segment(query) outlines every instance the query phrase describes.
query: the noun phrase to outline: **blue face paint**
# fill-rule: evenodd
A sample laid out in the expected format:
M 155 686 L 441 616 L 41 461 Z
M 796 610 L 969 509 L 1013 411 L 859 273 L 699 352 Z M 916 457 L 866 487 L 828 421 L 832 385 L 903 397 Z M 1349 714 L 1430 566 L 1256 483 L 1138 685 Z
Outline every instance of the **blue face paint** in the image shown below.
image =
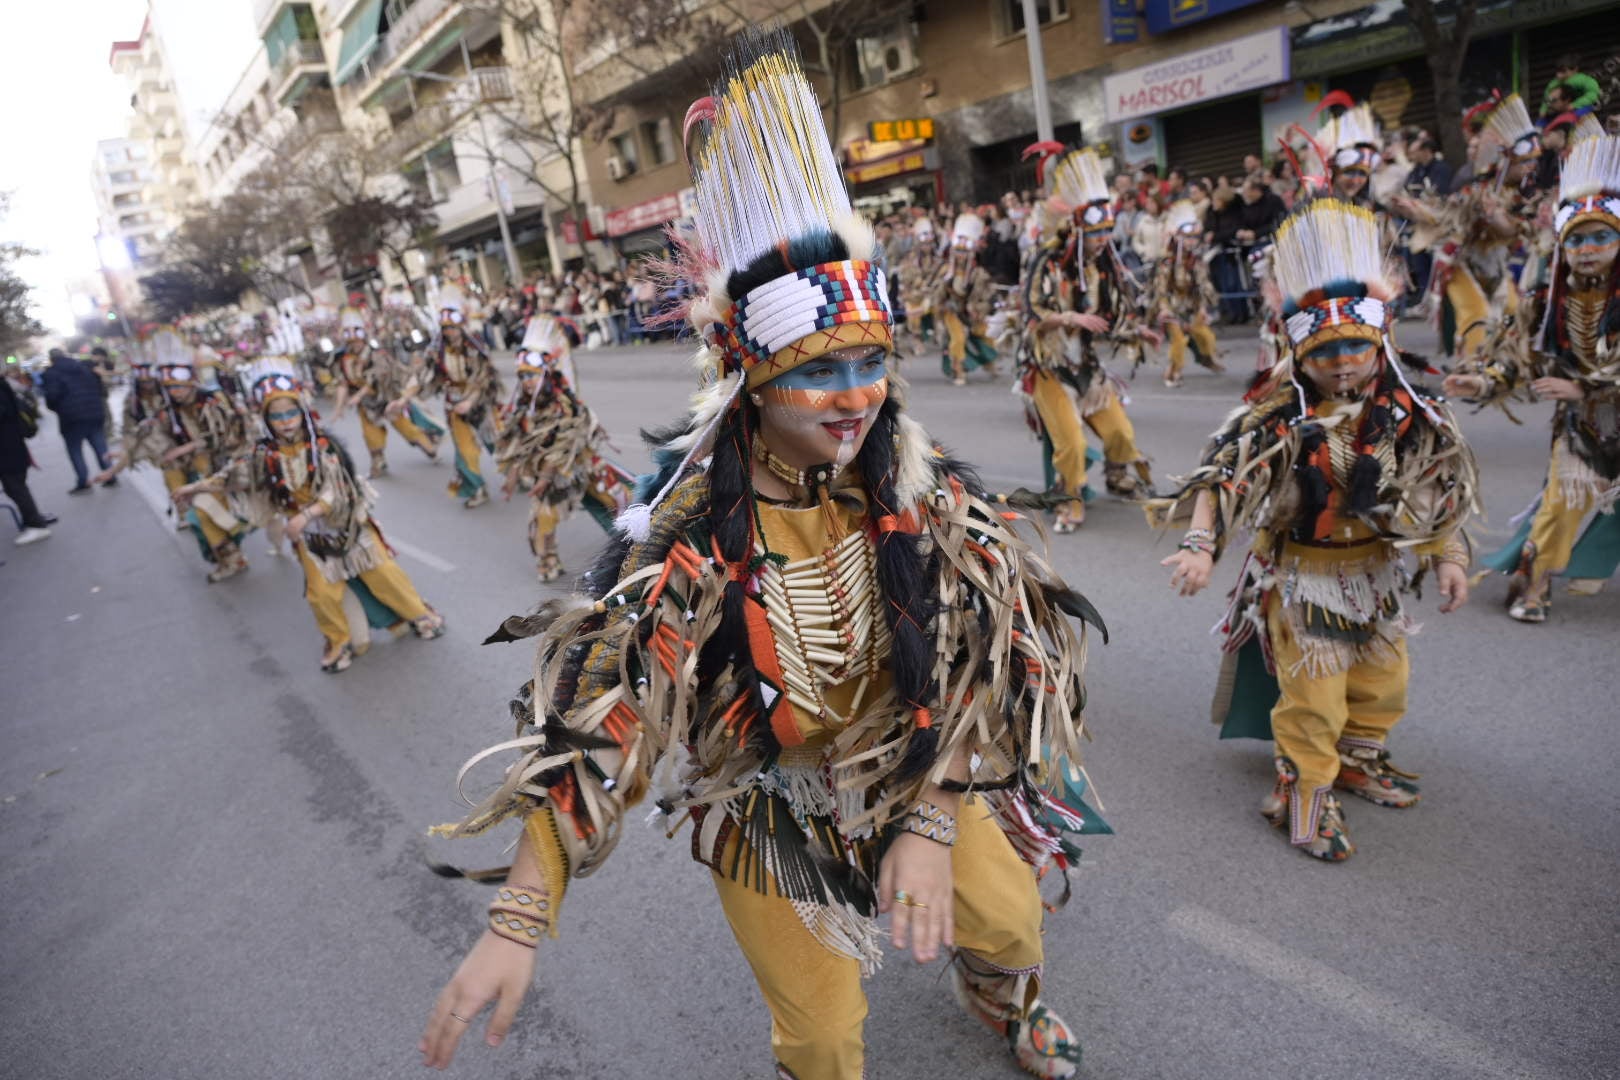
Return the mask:
M 835 392 L 871 385 L 886 377 L 886 354 L 880 349 L 864 357 L 852 359 L 843 359 L 828 355 L 796 367 L 765 384 L 766 388 L 781 390 L 803 390 Z
M 272 411 L 267 414 L 267 421 L 274 423 L 297 418 L 301 418 L 302 413 L 301 409 L 295 408 L 292 409 Z
M 1602 248 L 1614 244 L 1620 240 L 1620 233 L 1610 228 L 1604 228 L 1596 231 L 1580 233 L 1573 233 L 1565 238 L 1562 243 L 1566 250 L 1574 251 L 1586 247 Z
M 1377 348 L 1376 344 L 1361 339 L 1342 339 L 1324 343 L 1312 349 L 1304 358 L 1305 363 L 1330 363 L 1344 357 L 1358 355 Z

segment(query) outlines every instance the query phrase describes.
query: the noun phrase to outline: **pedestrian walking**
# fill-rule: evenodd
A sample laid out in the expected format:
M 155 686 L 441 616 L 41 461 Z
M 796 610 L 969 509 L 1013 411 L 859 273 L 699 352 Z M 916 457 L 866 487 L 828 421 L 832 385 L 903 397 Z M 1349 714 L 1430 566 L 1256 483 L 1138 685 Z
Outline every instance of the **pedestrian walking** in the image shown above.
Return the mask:
M 106 438 L 105 399 L 100 377 L 88 365 L 58 349 L 51 349 L 50 365 L 42 377 L 46 405 L 58 415 L 58 426 L 76 477 L 76 486 L 68 493 L 79 494 L 90 490 L 89 474 L 83 457 L 83 444 L 88 442 L 96 456 L 99 469 L 106 470 L 110 463 Z M 110 477 L 103 486 L 116 486 L 117 477 Z
M 14 542 L 19 546 L 33 543 L 50 537 L 49 525 L 55 520 L 39 511 L 27 483 L 27 471 L 34 464 L 25 440 L 37 432 L 38 410 L 31 391 L 14 387 L 10 377 L 0 377 L 0 486 L 15 505 L 20 519 L 21 529 Z

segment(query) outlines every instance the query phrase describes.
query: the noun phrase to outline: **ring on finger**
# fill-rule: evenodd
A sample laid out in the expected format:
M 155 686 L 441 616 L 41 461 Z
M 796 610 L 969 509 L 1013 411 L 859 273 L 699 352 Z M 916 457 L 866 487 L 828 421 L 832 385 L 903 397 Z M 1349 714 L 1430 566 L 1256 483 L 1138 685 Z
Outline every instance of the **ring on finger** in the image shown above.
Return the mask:
M 464 1024 L 470 1024 L 470 1018 L 462 1016 L 452 1011 L 449 1015 L 454 1019 Z

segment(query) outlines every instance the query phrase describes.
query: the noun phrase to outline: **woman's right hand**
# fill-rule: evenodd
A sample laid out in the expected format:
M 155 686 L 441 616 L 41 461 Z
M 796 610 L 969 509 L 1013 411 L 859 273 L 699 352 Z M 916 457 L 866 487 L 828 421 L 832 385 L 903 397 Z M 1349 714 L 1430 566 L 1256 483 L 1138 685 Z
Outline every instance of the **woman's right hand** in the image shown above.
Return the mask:
M 1207 586 L 1211 578 L 1214 560 L 1212 555 L 1206 552 L 1186 550 L 1179 550 L 1160 562 L 1162 566 L 1172 567 L 1170 585 L 1172 589 L 1178 589 L 1181 596 L 1193 596 Z
M 493 1000 L 495 1008 L 486 1028 L 485 1043 L 496 1048 L 504 1041 L 534 974 L 537 951 L 486 930 L 465 958 L 438 997 L 419 1044 L 424 1066 L 447 1069 L 461 1040 L 481 1010 Z

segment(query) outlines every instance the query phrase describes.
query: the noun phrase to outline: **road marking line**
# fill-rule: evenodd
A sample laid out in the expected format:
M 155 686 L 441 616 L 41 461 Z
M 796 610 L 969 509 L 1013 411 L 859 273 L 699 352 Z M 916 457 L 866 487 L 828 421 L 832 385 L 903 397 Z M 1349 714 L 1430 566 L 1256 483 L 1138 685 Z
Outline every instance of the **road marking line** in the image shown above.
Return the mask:
M 1346 1015 L 1352 1020 L 1408 1048 L 1469 1075 L 1514 1080 L 1554 1075 L 1554 1071 L 1531 1068 L 1504 1055 L 1498 1048 L 1446 1022 L 1391 999 L 1390 995 L 1363 986 L 1331 967 L 1291 951 L 1259 935 L 1231 923 L 1202 907 L 1186 906 L 1173 910 L 1168 919 L 1170 929 L 1210 952 L 1248 968 L 1263 977 L 1313 998 L 1318 1003 Z
M 455 565 L 434 555 L 433 554 L 390 535 L 386 541 L 398 551 L 426 565 L 443 573 L 453 573 L 457 569 Z

